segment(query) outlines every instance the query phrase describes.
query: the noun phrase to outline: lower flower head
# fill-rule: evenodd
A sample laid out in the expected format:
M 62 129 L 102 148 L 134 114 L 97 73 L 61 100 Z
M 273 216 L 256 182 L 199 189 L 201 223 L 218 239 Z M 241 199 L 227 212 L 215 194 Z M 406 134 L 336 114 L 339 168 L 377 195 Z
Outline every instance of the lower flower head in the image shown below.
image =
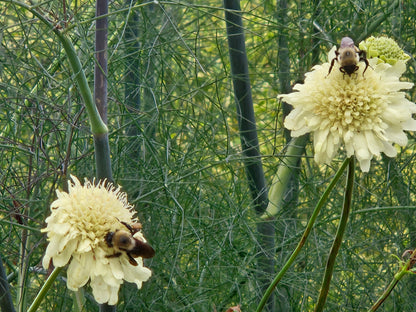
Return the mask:
M 358 63 L 358 70 L 350 75 L 340 72 L 340 65 L 336 61 L 329 75 L 329 63 L 315 66 L 312 71 L 306 74 L 304 84 L 297 84 L 294 88 L 297 92 L 278 96 L 280 99 L 292 105 L 294 109 L 286 118 L 284 123 L 285 127 L 292 131 L 291 136 L 296 137 L 309 133 L 313 133 L 315 156 L 316 162 L 329 164 L 336 154 L 341 145 L 345 146 L 348 157 L 355 155 L 363 172 L 369 172 L 371 159 L 382 152 L 390 157 L 396 156 L 397 152 L 392 143 L 402 146 L 407 145 L 407 137 L 403 130 L 416 130 L 416 122 L 411 115 L 416 112 L 416 105 L 406 99 L 405 94 L 399 90 L 412 88 L 413 83 L 399 81 L 400 76 L 406 70 L 404 61 L 398 61 L 394 66 L 384 63 L 379 64 L 374 60 L 369 59 L 370 65 L 364 73 L 366 66 L 362 61 Z M 335 55 L 334 50 L 330 52 L 329 59 L 333 59 Z
M 89 281 L 95 298 L 98 303 L 116 304 L 118 300 L 118 290 L 124 280 L 129 282 L 136 283 L 137 287 L 141 288 L 143 282 L 149 279 L 151 272 L 148 268 L 144 267 L 142 258 L 134 254 L 135 258 L 130 259 L 131 254 L 126 251 L 118 249 L 108 242 L 109 233 L 115 233 L 119 231 L 129 232 L 130 225 L 138 224 L 138 220 L 134 216 L 133 206 L 128 203 L 126 195 L 111 184 L 105 185 L 105 181 L 95 185 L 86 180 L 83 186 L 76 177 L 71 176 L 73 183 L 69 182 L 69 193 L 57 191 L 58 198 L 51 204 L 51 215 L 46 219 L 47 227 L 41 231 L 46 232 L 49 243 L 43 259 L 43 268 L 48 268 L 50 261 L 57 267 L 62 267 L 69 263 L 67 274 L 67 285 L 69 289 L 76 291 Z M 130 232 L 131 239 L 139 241 L 146 245 L 146 241 L 139 230 Z

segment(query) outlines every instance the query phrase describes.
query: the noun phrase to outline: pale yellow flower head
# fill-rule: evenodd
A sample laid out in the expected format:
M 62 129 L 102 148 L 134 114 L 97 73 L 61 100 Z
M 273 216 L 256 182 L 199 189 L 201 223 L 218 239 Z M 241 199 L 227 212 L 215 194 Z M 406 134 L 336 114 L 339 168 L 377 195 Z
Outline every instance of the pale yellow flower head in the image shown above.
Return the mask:
M 372 36 L 367 39 L 359 44 L 359 48 L 367 53 L 367 58 L 377 58 L 378 62 L 385 62 L 393 66 L 397 61 L 406 61 L 410 59 L 410 56 L 403 51 L 396 42 L 396 41 L 390 38 L 384 36 L 380 37 L 374 37 Z
M 338 152 L 339 147 L 344 146 L 348 157 L 355 155 L 363 172 L 369 172 L 371 158 L 379 156 L 381 152 L 390 157 L 396 156 L 397 152 L 393 145 L 395 143 L 404 147 L 408 141 L 405 130 L 416 130 L 416 122 L 411 115 L 416 112 L 416 105 L 405 98 L 405 93 L 400 90 L 411 88 L 414 84 L 400 81 L 400 77 L 406 68 L 404 61 L 398 61 L 394 66 L 384 63 L 377 64 L 377 61 L 369 59 L 370 64 L 363 76 L 365 62 L 358 62 L 359 70 L 350 76 L 341 72 L 337 60 L 328 76 L 330 64 L 326 63 L 316 66 L 306 75 L 304 84 L 298 84 L 293 87 L 296 92 L 278 96 L 284 101 L 292 105 L 294 109 L 286 118 L 284 124 L 291 132 L 292 137 L 297 137 L 308 133 L 312 133 L 314 143 L 315 161 L 319 164 L 329 164 Z M 330 53 L 329 60 L 335 58 L 334 48 Z
M 133 206 L 128 203 L 126 194 L 112 185 L 101 181 L 97 186 L 86 180 L 83 186 L 76 177 L 71 176 L 73 182 L 68 181 L 69 189 L 68 193 L 57 190 L 57 198 L 51 205 L 51 215 L 46 219 L 47 227 L 41 231 L 46 233 L 49 242 L 43 260 L 43 267 L 48 268 L 51 258 L 55 267 L 62 267 L 69 263 L 67 271 L 67 285 L 69 289 L 76 291 L 89 281 L 95 298 L 98 303 L 106 303 L 113 305 L 117 303 L 119 287 L 125 281 L 136 283 L 137 287 L 141 288 L 143 282 L 148 280 L 151 275 L 151 271 L 143 265 L 142 257 L 135 258 L 137 266 L 132 265 L 124 252 L 117 256 L 110 256 L 116 253 L 114 249 L 108 246 L 105 239 L 107 234 L 119 230 L 128 230 L 121 222 L 131 224 L 139 222 L 134 216 Z M 145 243 L 145 240 L 140 231 L 133 235 Z

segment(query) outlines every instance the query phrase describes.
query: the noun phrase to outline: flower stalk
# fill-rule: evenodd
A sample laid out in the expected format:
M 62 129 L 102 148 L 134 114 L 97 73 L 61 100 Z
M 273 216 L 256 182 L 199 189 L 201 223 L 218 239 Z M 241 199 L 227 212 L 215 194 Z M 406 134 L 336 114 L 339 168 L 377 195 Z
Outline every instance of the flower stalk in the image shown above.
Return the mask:
M 330 283 L 331 281 L 336 258 L 338 254 L 342 242 L 349 216 L 351 208 L 353 190 L 354 180 L 354 176 L 355 158 L 351 156 L 348 160 L 348 166 L 346 188 L 344 198 L 344 202 L 340 221 L 332 247 L 328 258 L 325 272 L 318 301 L 314 311 L 317 312 L 323 311 L 323 310 L 329 290 Z
M 94 75 L 94 98 L 95 106 L 99 113 L 105 125 L 107 122 L 108 93 L 107 82 L 107 72 L 108 58 L 107 54 L 108 42 L 108 0 L 96 0 L 96 14 L 95 49 L 95 57 L 96 59 Z M 96 168 L 96 177 L 99 179 L 106 179 L 112 183 L 112 173 L 109 141 L 107 132 L 103 133 L 94 133 L 94 145 Z
M 293 252 L 290 257 L 281 270 L 276 276 L 264 294 L 255 312 L 261 312 L 263 309 L 269 297 L 273 292 L 273 291 L 284 275 L 291 266 L 301 250 L 305 243 L 309 235 L 318 216 L 321 209 L 327 200 L 332 190 L 342 175 L 350 161 L 349 159 L 346 159 L 336 173 L 334 177 L 323 194 L 317 204 L 311 216 L 303 234 L 297 246 Z
M 45 283 L 43 285 L 41 289 L 29 308 L 27 312 L 33 312 L 37 311 L 37 310 L 48 291 L 51 287 L 52 287 L 53 283 L 58 276 L 62 269 L 62 267 L 55 267 L 51 274 L 49 276 Z

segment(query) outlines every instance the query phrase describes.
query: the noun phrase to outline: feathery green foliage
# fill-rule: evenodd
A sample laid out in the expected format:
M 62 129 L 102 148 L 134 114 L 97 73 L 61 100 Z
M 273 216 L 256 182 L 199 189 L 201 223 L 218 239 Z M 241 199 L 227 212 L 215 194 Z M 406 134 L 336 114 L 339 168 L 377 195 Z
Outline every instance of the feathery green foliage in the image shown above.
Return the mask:
M 108 83 L 108 128 L 114 182 L 121 185 L 137 208 L 146 236 L 156 251 L 156 257 L 147 262 L 154 274 L 139 292 L 134 285 L 123 285 L 120 294 L 118 311 L 196 311 L 200 312 L 225 311 L 227 307 L 241 303 L 243 312 L 254 311 L 261 296 L 257 283 L 258 218 L 254 210 L 245 175 L 230 71 L 224 13 L 220 3 L 212 1 L 136 2 L 129 4 L 122 0 L 109 2 Z M 9 1 L 1 1 L 0 6 L 0 147 L 3 156 L 0 161 L 0 249 L 16 311 L 26 311 L 46 279 L 46 273 L 39 267 L 47 241 L 40 232 L 57 188 L 65 188 L 67 173 L 73 173 L 82 178 L 95 176 L 93 141 L 82 98 L 63 47 L 48 27 L 27 11 Z M 392 37 L 411 55 L 416 55 L 414 37 L 416 4 L 411 1 L 398 2 L 386 9 L 386 1 L 352 1 L 288 2 L 288 19 L 283 22 L 277 18 L 276 5 L 274 1 L 242 1 L 241 7 L 261 158 L 269 187 L 280 162 L 284 162 L 285 143 L 282 125 L 282 110 L 275 96 L 281 92 L 278 78 L 278 28 L 287 31 L 291 82 L 300 79 L 311 67 L 313 50 L 317 49 L 320 61 L 325 60 L 327 51 L 346 34 L 355 39 L 382 34 Z M 338 256 L 326 304 L 326 311 L 366 311 L 383 292 L 398 269 L 397 260 L 391 255 L 401 256 L 404 250 L 416 248 L 414 168 L 414 133 L 408 133 L 409 145 L 401 150 L 394 162 L 389 159 L 373 161 L 370 174 L 356 174 L 351 215 Z M 308 241 L 278 286 L 276 291 L 290 290 L 292 295 L 287 301 L 292 311 L 311 311 L 317 301 L 328 251 L 335 235 L 343 200 L 344 188 L 341 183 L 335 187 L 317 219 Z M 307 145 L 299 173 L 299 198 L 293 205 L 294 214 L 279 213 L 275 222 L 276 236 L 275 271 L 279 271 L 297 245 L 313 209 L 344 158 L 344 153 L 330 166 L 318 167 L 313 161 L 311 148 Z M 38 1 L 35 9 L 67 36 L 75 48 L 87 80 L 92 88 L 94 71 L 94 49 L 95 1 Z M 415 278 L 410 275 L 403 278 L 378 311 L 412 311 L 416 309 Z M 39 311 L 73 311 L 77 297 L 66 288 L 64 272 L 54 283 Z M 140 96 L 140 106 L 133 106 L 126 98 L 126 71 L 132 57 L 137 59 L 139 80 L 130 90 Z M 96 306 L 86 287 L 84 311 L 96 311 Z M 126 40 L 128 23 L 137 23 L 138 35 Z M 406 78 L 414 82 L 415 61 L 412 57 Z M 414 101 L 416 92 L 412 89 L 407 96 Z

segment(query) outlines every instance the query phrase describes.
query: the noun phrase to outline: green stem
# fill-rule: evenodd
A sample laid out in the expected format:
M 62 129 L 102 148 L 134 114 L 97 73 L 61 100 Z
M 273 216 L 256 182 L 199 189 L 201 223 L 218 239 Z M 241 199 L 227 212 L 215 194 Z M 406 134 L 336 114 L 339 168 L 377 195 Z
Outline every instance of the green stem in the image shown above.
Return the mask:
M 51 29 L 56 35 L 63 46 L 68 58 L 72 70 L 74 74 L 74 78 L 79 89 L 79 91 L 84 101 L 89 117 L 92 134 L 105 134 L 108 132 L 107 127 L 101 118 L 96 107 L 83 69 L 77 54 L 73 45 L 69 38 L 62 33 L 53 23 L 36 10 L 36 6 L 31 6 L 21 2 L 13 0 L 0 0 L 0 2 L 12 3 L 29 11 L 43 23 Z
M 118 306 L 113 305 L 109 305 L 106 303 L 104 304 L 100 304 L 99 307 L 99 312 L 115 312 L 117 307 Z
M 408 273 L 411 267 L 411 262 L 415 260 L 416 254 L 416 249 L 415 249 L 407 261 L 401 268 L 398 273 L 395 274 L 392 280 L 386 289 L 383 293 L 375 303 L 368 311 L 368 312 L 372 312 L 377 310 L 391 293 L 392 292 L 394 288 L 403 277 L 404 275 Z
M 347 178 L 346 189 L 345 191 L 343 208 L 340 221 L 332 247 L 328 258 L 325 272 L 318 301 L 314 311 L 316 312 L 323 311 L 327 297 L 335 263 L 336 258 L 340 248 L 345 231 L 348 220 L 351 207 L 354 179 L 354 172 L 355 158 L 350 156 L 348 163 L 349 163 Z
M 321 197 L 314 210 L 310 218 L 306 228 L 297 246 L 290 257 L 281 270 L 276 276 L 266 291 L 257 308 L 256 312 L 262 311 L 268 299 L 276 286 L 280 281 L 286 272 L 290 267 L 296 258 L 304 244 L 306 243 L 307 238 L 310 233 L 318 215 L 322 207 L 328 198 L 330 193 L 335 186 L 338 181 L 349 163 L 349 159 L 346 159 L 338 170 L 333 179 Z
M 54 269 L 42 287 L 32 304 L 29 308 L 27 312 L 35 312 L 38 308 L 39 307 L 41 302 L 47 294 L 48 290 L 52 287 L 53 283 L 61 271 L 63 267 L 55 267 Z
M 84 101 L 85 105 L 89 118 L 90 122 L 91 130 L 93 134 L 106 134 L 108 131 L 107 127 L 101 118 L 93 99 L 92 93 L 87 81 L 84 70 L 83 69 L 74 47 L 69 39 L 61 34 L 60 32 L 55 32 L 60 40 L 65 50 L 72 69 L 74 73 L 76 82 L 80 93 Z
M 266 210 L 261 217 L 261 219 L 270 219 L 277 215 L 277 214 L 281 209 L 283 205 L 283 195 L 286 189 L 289 184 L 289 181 L 294 171 L 298 165 L 299 159 L 303 155 L 306 144 L 309 136 L 305 135 L 300 137 L 294 138 L 289 143 L 284 159 L 280 164 L 269 191 L 268 199 L 269 199 L 268 205 Z

